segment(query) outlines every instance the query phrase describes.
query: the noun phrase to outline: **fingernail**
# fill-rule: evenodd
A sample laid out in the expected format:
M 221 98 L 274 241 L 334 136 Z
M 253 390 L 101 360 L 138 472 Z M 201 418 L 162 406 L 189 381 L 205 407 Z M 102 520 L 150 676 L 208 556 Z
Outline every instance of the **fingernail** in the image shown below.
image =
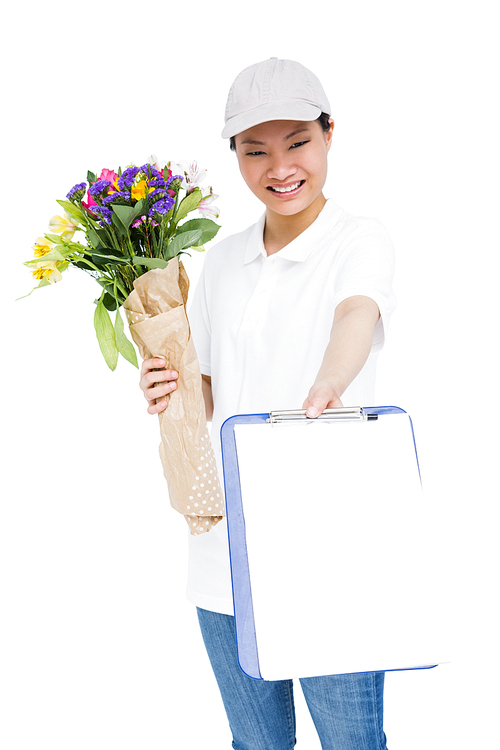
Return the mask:
M 314 407 L 310 407 L 307 411 L 307 415 L 311 417 L 315 417 L 319 415 L 318 409 Z

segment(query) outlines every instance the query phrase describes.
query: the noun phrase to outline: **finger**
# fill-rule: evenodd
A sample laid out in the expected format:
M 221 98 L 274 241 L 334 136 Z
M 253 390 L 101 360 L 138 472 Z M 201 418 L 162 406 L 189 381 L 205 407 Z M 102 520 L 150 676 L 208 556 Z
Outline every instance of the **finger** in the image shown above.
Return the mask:
M 147 388 L 156 383 L 162 383 L 166 381 L 174 380 L 178 379 L 179 375 L 177 371 L 169 370 L 154 370 L 152 371 L 148 371 L 143 377 L 141 381 L 141 387 L 143 386 Z
M 148 407 L 147 412 L 150 414 L 157 414 L 165 410 L 168 406 L 168 401 L 162 400 L 157 403 L 151 402 Z
M 148 371 L 152 369 L 162 369 L 166 367 L 166 360 L 160 357 L 157 357 L 144 360 L 141 367 L 141 374 L 144 374 Z
M 319 397 L 312 400 L 306 408 L 306 416 L 311 418 L 315 418 L 319 416 L 325 409 L 327 407 L 328 401 Z
M 177 383 L 174 381 L 172 381 L 167 383 L 148 388 L 144 392 L 145 399 L 149 401 L 153 401 L 164 396 L 173 391 L 177 388 Z

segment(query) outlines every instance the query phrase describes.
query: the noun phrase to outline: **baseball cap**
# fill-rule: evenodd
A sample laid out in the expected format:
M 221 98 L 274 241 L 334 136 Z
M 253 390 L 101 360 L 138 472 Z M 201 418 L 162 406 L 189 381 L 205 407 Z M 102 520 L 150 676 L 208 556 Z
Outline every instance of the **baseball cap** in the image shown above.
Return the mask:
M 310 121 L 318 118 L 322 112 L 331 114 L 330 105 L 319 79 L 309 70 L 299 63 L 291 60 L 283 60 L 273 57 L 268 60 L 246 67 L 235 79 L 230 89 L 225 110 L 225 126 L 222 132 L 222 138 L 229 138 L 255 125 L 273 120 L 287 120 Z

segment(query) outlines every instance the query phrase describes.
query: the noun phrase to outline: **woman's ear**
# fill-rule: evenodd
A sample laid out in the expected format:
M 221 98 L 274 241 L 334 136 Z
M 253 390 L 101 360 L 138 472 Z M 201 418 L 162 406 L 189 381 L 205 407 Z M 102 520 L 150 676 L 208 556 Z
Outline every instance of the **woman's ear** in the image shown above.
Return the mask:
M 328 122 L 331 128 L 325 133 L 327 148 L 328 151 L 330 149 L 333 135 L 334 124 L 334 120 L 331 118 L 329 118 Z

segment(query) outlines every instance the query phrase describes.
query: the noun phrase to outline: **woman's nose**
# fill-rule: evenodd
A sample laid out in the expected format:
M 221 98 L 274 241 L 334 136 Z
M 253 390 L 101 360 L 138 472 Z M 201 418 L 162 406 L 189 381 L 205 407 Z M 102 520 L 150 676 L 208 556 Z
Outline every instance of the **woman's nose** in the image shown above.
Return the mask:
M 273 179 L 281 181 L 285 181 L 289 177 L 293 177 L 297 170 L 297 168 L 289 158 L 280 156 L 274 158 L 268 170 L 267 176 L 269 179 Z

